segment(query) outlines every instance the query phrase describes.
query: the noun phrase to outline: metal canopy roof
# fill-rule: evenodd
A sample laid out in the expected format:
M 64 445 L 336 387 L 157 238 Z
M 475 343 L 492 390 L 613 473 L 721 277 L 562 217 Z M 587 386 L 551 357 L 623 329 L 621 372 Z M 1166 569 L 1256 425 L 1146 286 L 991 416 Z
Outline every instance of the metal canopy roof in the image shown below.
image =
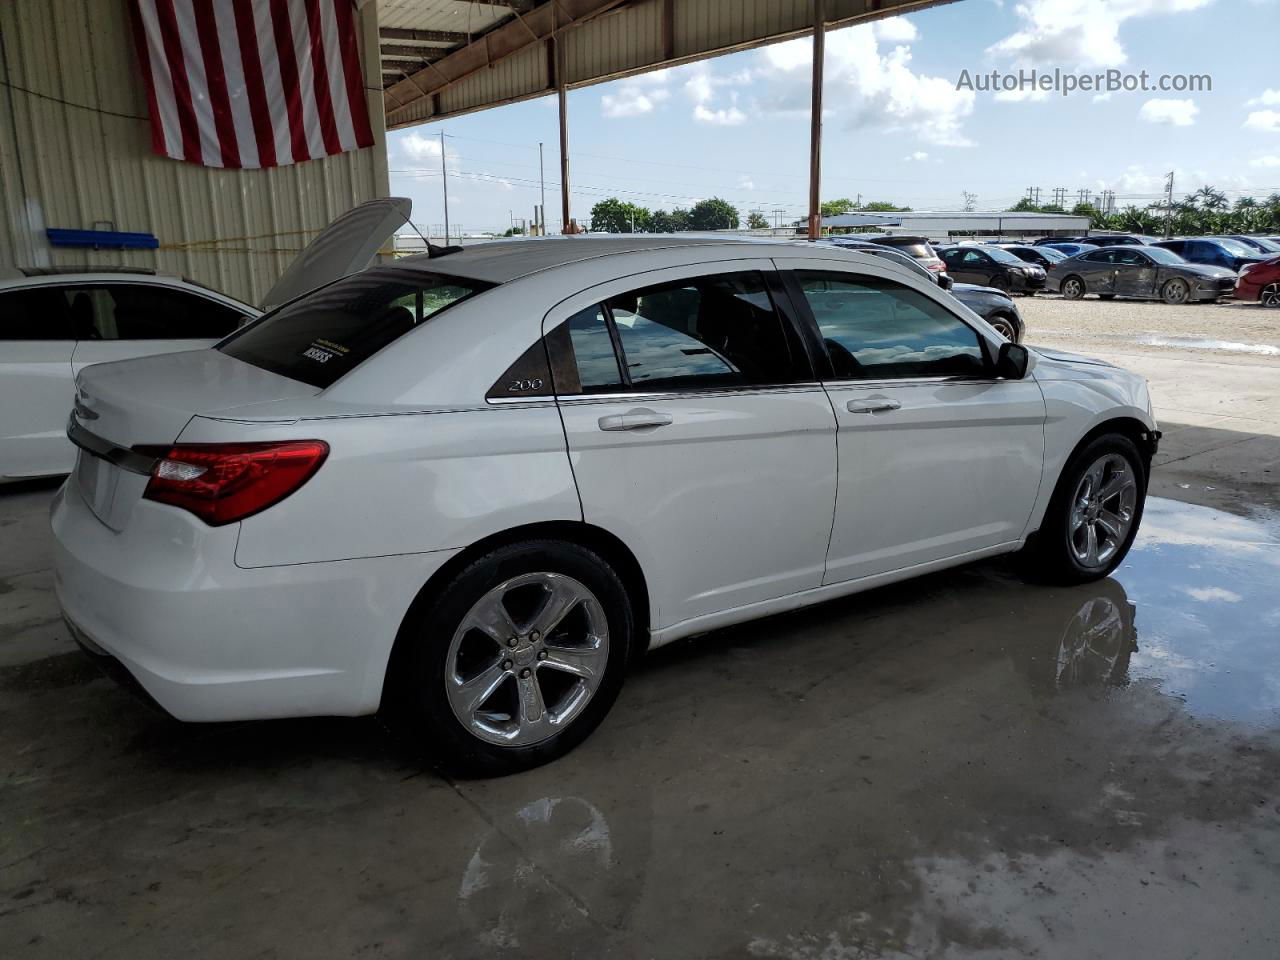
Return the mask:
M 561 87 L 581 86 L 809 34 L 814 24 L 815 0 L 487 0 L 383 0 L 379 5 L 380 34 L 387 127 L 397 128 L 545 95 Z M 847 25 L 908 12 L 954 0 L 823 0 L 823 21 L 829 26 Z

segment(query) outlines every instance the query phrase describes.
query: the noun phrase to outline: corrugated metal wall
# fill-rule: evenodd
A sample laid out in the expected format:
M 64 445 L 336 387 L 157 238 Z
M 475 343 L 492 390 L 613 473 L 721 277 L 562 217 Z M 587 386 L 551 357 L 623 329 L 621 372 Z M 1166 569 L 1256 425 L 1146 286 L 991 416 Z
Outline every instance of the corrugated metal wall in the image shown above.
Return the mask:
M 389 192 L 374 2 L 362 10 L 362 53 L 376 143 L 373 147 L 320 160 L 267 170 L 218 170 L 151 154 L 146 98 L 124 0 L 0 0 L 0 253 L 0 265 L 75 265 L 142 266 L 180 273 L 252 303 L 258 303 L 298 249 L 332 219 L 355 204 Z M 162 247 L 157 251 L 103 251 L 49 248 L 42 231 L 47 228 L 108 228 L 156 233 Z
M 672 57 L 663 57 L 663 0 L 634 0 L 565 32 L 566 80 L 570 86 L 583 86 L 626 75 L 782 40 L 811 31 L 814 0 L 672 0 Z M 398 108 L 388 102 L 388 117 L 391 127 L 402 127 L 551 93 L 552 79 L 543 44 L 536 43 L 439 91 L 437 112 L 433 112 L 433 97 L 426 96 Z M 952 0 L 826 0 L 824 17 L 829 24 L 841 25 L 948 2 Z

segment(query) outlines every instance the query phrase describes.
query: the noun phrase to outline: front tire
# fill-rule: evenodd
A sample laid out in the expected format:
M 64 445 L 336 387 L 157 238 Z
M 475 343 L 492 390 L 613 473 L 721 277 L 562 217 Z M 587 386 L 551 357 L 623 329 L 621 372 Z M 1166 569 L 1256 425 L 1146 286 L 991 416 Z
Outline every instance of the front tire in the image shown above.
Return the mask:
M 1264 287 L 1261 291 L 1259 297 L 1260 306 L 1272 308 L 1280 308 L 1280 283 L 1273 283 Z
M 1067 584 L 1087 582 L 1108 576 L 1123 561 L 1133 542 L 1141 520 L 1147 489 L 1147 466 L 1133 441 L 1122 434 L 1105 434 L 1090 442 L 1070 458 L 1060 477 L 1042 523 L 1025 552 L 1032 574 L 1038 579 Z
M 1174 278 L 1166 282 L 1161 290 L 1161 296 L 1165 303 L 1172 305 L 1181 305 L 1188 302 L 1190 295 L 1190 288 L 1187 282 L 1179 278 Z
M 1018 329 L 1013 320 L 1005 314 L 997 313 L 988 318 L 988 323 L 992 327 L 1009 341 L 1015 343 L 1020 342 L 1020 338 L 1018 333 Z
M 476 559 L 431 596 L 419 599 L 402 625 L 391 677 L 391 719 L 448 772 L 469 776 L 502 776 L 548 763 L 579 745 L 602 721 L 620 692 L 633 641 L 633 619 L 627 591 L 611 565 L 592 550 L 563 541 L 537 540 L 502 547 Z

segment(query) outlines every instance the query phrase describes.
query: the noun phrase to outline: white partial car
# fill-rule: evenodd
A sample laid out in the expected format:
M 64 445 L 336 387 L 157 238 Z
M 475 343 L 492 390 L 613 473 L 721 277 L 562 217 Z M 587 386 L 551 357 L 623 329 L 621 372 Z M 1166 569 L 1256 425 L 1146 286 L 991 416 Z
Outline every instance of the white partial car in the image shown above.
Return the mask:
M 75 461 L 75 449 L 66 437 L 66 425 L 73 401 L 75 375 L 91 364 L 211 347 L 244 323 L 261 315 L 261 310 L 190 280 L 145 269 L 66 267 L 0 269 L 0 482 L 68 473 Z M 340 217 L 307 246 L 267 295 L 265 307 L 282 304 L 326 281 L 366 267 L 385 238 L 409 217 L 410 200 L 386 197 L 357 207 Z
M 75 635 L 89 651 L 117 660 L 168 713 L 189 721 L 391 712 L 448 766 L 488 774 L 521 769 L 563 754 L 603 720 L 634 655 L 680 638 L 998 554 L 1026 549 L 1026 566 L 1064 581 L 1102 578 L 1124 558 L 1139 524 L 1158 433 L 1142 378 L 1097 361 L 1014 345 L 933 284 L 881 258 L 829 248 L 671 237 L 571 237 L 495 243 L 369 269 L 300 297 L 210 349 L 97 366 L 82 372 L 70 434 L 80 458 L 53 506 L 58 598 Z

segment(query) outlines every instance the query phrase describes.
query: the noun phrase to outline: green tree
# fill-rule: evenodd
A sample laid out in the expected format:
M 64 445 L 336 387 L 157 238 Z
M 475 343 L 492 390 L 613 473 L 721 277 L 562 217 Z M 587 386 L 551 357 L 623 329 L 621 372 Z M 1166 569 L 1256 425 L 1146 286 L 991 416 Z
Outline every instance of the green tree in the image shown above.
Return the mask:
M 651 215 L 647 208 L 642 207 L 611 197 L 597 203 L 591 210 L 591 230 L 598 232 L 621 233 L 642 232 L 650 229 Z
M 841 198 L 834 200 L 825 201 L 820 204 L 821 215 L 824 217 L 836 216 L 848 213 L 856 209 L 855 202 L 847 198 Z
M 899 206 L 891 202 L 885 201 L 871 201 L 855 209 L 867 212 L 907 212 L 912 209 L 908 206 Z
M 520 236 L 524 234 L 523 228 L 519 227 L 509 227 L 503 234 L 504 237 Z
M 1085 202 L 1079 202 L 1071 209 L 1071 215 L 1078 216 L 1085 216 L 1091 218 L 1091 224 L 1095 224 L 1097 219 L 1101 216 L 1099 212 L 1091 203 Z
M 657 233 L 671 233 L 675 231 L 675 221 L 671 214 L 661 209 L 651 212 L 648 228 L 650 232 Z
M 711 230 L 734 229 L 739 226 L 739 215 L 737 209 L 731 204 L 720 198 L 714 197 L 697 203 L 689 213 L 690 228 L 694 230 Z
M 691 222 L 691 211 L 678 208 L 672 211 L 670 215 L 673 229 L 673 232 L 682 232 L 692 229 Z
M 1009 208 L 1006 212 L 1040 212 L 1040 207 L 1029 198 L 1023 196 L 1016 204 Z
M 1230 203 L 1225 193 L 1206 184 L 1193 193 L 1187 196 L 1185 202 L 1202 211 L 1215 211 L 1229 209 Z
M 747 223 L 748 228 L 753 229 L 764 229 L 769 227 L 769 222 L 760 211 L 751 211 L 748 216 Z

